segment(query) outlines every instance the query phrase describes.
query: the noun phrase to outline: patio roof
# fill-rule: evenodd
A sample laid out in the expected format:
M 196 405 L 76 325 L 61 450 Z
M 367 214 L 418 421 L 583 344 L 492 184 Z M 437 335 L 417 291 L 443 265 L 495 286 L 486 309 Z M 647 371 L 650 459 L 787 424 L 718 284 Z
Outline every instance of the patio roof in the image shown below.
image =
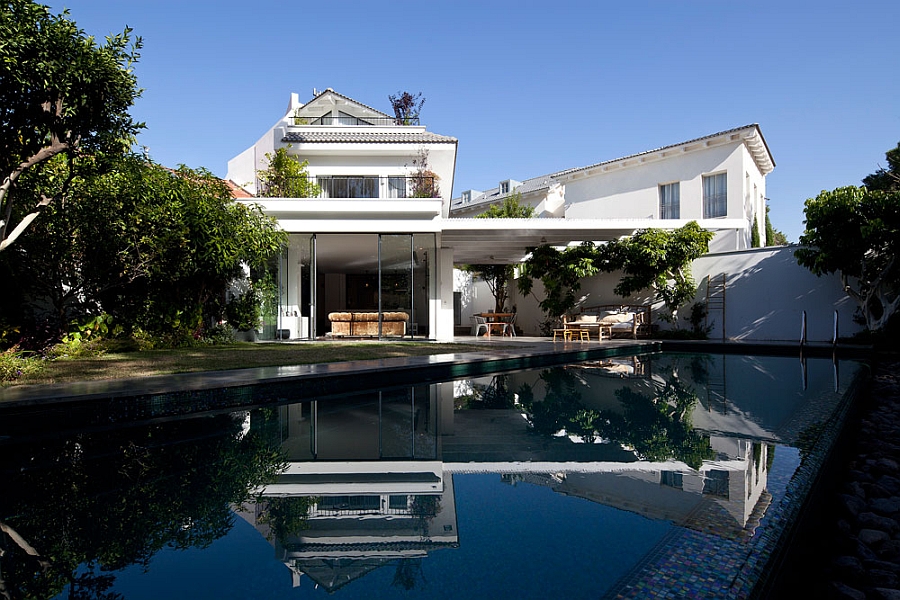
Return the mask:
M 603 242 L 631 235 L 638 229 L 664 227 L 668 229 L 679 228 L 688 223 L 689 219 L 662 221 L 658 219 L 557 219 L 543 218 L 521 219 L 460 219 L 452 218 L 441 221 L 442 247 L 452 247 L 454 251 L 453 258 L 455 264 L 514 264 L 522 261 L 530 248 L 545 244 L 563 246 L 584 241 Z M 748 225 L 744 219 L 711 219 L 698 221 L 701 227 L 711 231 L 741 229 Z

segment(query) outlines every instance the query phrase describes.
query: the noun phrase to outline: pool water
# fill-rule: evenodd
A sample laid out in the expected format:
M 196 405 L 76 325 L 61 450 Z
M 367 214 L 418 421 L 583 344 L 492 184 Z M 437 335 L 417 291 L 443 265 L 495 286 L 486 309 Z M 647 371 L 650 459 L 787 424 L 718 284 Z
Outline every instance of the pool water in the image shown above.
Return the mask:
M 116 423 L 49 417 L 45 423 L 0 418 L 0 467 L 6 493 L 0 495 L 0 523 L 19 536 L 1 538 L 0 578 L 13 597 L 62 598 L 498 598 L 747 597 L 768 572 L 770 559 L 796 515 L 840 426 L 856 381 L 866 372 L 862 363 L 826 359 L 684 354 L 651 354 L 294 402 Z

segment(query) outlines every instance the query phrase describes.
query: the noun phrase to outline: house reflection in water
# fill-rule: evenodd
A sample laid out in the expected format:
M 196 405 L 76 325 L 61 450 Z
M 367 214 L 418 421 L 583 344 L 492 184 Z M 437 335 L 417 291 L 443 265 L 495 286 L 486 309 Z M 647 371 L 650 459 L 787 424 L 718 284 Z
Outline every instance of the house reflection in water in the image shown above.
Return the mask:
M 276 423 L 268 423 L 272 435 L 278 435 L 289 462 L 279 480 L 265 489 L 262 502 L 247 507 L 239 514 L 260 530 L 275 547 L 276 554 L 292 572 L 296 586 L 304 574 L 331 592 L 375 569 L 392 564 L 401 585 L 412 585 L 419 569 L 419 561 L 434 549 L 457 547 L 458 536 L 452 479 L 444 473 L 439 457 L 438 389 L 421 386 L 280 406 Z M 273 531 L 270 504 L 285 499 L 304 499 L 301 526 L 291 531 Z
M 453 475 L 492 473 L 513 486 L 524 482 L 727 539 L 749 539 L 772 499 L 766 488 L 776 446 L 797 446 L 802 432 L 815 424 L 821 411 L 831 411 L 839 398 L 814 388 L 783 389 L 795 373 L 774 371 L 798 368 L 787 361 L 767 365 L 741 356 L 656 355 L 497 375 L 282 406 L 266 423 L 253 423 L 278 436 L 290 462 L 284 474 L 263 492 L 264 501 L 240 514 L 268 537 L 298 583 L 303 574 L 330 591 L 389 563 L 398 570 L 394 579 L 415 578 L 422 559 L 433 550 L 458 547 L 459 537 Z M 268 504 L 284 498 L 305 498 L 302 517 L 292 531 L 274 532 Z M 810 415 L 808 399 L 829 397 Z M 830 377 L 812 378 L 827 387 Z M 791 447 L 777 450 L 797 454 Z

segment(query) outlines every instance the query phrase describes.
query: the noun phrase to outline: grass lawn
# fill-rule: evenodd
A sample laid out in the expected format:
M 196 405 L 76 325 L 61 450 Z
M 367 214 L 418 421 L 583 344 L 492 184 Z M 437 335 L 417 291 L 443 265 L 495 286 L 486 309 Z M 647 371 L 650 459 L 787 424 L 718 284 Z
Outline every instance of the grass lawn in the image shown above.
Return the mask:
M 133 352 L 110 352 L 97 356 L 73 359 L 59 359 L 46 362 L 39 372 L 24 376 L 9 385 L 37 384 L 138 377 L 176 373 L 225 370 L 253 367 L 305 364 L 453 353 L 483 351 L 485 347 L 471 344 L 399 342 L 356 342 L 331 341 L 326 342 L 291 344 L 269 344 L 239 343 L 228 345 Z

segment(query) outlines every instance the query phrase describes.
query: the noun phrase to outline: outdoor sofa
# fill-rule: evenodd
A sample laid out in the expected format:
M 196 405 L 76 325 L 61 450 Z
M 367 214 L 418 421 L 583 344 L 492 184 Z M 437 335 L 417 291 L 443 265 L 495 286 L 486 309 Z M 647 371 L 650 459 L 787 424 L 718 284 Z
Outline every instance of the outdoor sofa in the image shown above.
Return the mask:
M 580 312 L 574 316 L 574 320 L 584 323 L 595 321 L 601 327 L 608 327 L 610 336 L 629 337 L 633 339 L 649 336 L 651 330 L 650 325 L 651 307 L 642 305 L 600 305 L 589 307 L 583 307 Z
M 371 311 L 333 312 L 328 315 L 331 326 L 331 336 L 372 337 L 379 337 L 379 314 L 377 310 Z M 409 319 L 409 313 L 398 311 L 392 312 L 382 312 L 381 335 L 394 337 L 406 335 L 406 324 Z

